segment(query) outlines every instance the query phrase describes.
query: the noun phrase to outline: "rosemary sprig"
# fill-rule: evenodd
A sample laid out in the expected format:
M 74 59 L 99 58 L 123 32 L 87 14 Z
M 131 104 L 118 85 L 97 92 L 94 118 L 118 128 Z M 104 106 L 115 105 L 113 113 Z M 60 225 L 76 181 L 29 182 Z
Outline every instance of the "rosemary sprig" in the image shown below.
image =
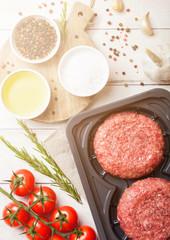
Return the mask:
M 60 16 L 61 16 L 61 21 L 62 33 L 63 39 L 65 42 L 66 32 L 66 25 L 67 11 L 67 2 L 65 2 L 64 1 L 63 6 L 62 12 Z
M 49 164 L 51 169 L 44 164 L 43 161 L 38 160 L 34 155 L 30 156 L 26 149 L 23 146 L 20 150 L 16 147 L 12 146 L 12 145 L 9 141 L 5 140 L 3 136 L 0 136 L 0 140 L 10 149 L 16 154 L 16 157 L 25 161 L 32 167 L 37 171 L 44 175 L 48 176 L 51 180 L 54 185 L 58 187 L 62 190 L 68 193 L 69 196 L 73 198 L 78 202 L 82 204 L 81 198 L 77 190 L 66 175 L 63 172 L 51 156 L 52 155 L 49 155 L 44 147 L 42 142 L 38 142 L 38 141 L 34 132 L 33 131 L 28 129 L 21 120 L 18 120 L 18 124 L 23 128 L 26 133 L 25 136 L 27 136 L 35 146 L 35 148 L 34 149 L 40 153 L 42 158 Z M 54 172 L 53 174 L 51 170 L 55 171 Z

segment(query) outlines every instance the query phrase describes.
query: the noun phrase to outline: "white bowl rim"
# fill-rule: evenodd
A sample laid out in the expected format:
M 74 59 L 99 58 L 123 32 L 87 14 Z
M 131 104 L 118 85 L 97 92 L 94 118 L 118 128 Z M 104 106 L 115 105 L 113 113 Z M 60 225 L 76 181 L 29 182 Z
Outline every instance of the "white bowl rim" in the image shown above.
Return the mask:
M 81 46 L 77 46 L 70 49 L 64 54 L 60 60 L 58 67 L 58 77 L 60 82 L 65 90 L 74 95 L 80 97 L 89 97 L 94 95 L 101 91 L 105 86 L 109 78 L 110 73 L 109 68 L 109 67 L 108 63 L 104 55 L 97 49 L 93 47 L 85 45 L 79 45 Z M 73 52 L 77 50 L 78 49 L 86 49 L 91 50 L 95 52 L 100 55 L 103 59 L 104 63 L 106 67 L 106 72 L 107 70 L 106 74 L 107 76 L 105 81 L 100 89 L 99 91 L 98 89 L 92 93 L 88 94 L 78 94 L 73 91 L 72 91 L 66 87 L 66 86 L 62 80 L 61 73 L 61 66 L 67 57 L 69 55 Z
M 45 77 L 40 73 L 34 70 L 25 68 L 21 68 L 14 71 L 9 74 L 4 78 L 0 87 L 0 98 L 3 108 L 10 114 L 16 118 L 25 119 L 31 119 L 35 118 L 39 116 L 45 111 L 49 104 L 51 97 L 51 92 L 49 84 Z M 6 83 L 11 76 L 20 72 L 29 72 L 33 73 L 37 75 L 42 79 L 45 84 L 47 91 L 48 95 L 46 103 L 42 108 L 41 111 L 40 111 L 33 115 L 29 116 L 20 116 L 10 111 L 5 105 L 3 101 L 2 94 L 4 84 Z
M 59 28 L 56 22 L 52 19 L 45 15 L 37 14 L 28 14 L 30 15 L 26 15 L 21 18 L 13 25 L 10 35 L 10 44 L 11 48 L 15 55 L 23 61 L 29 63 L 34 63 L 36 64 L 45 62 L 52 58 L 57 52 L 59 48 L 61 40 L 61 36 Z M 13 36 L 16 26 L 28 18 L 32 18 L 30 17 L 38 17 L 47 20 L 55 29 L 57 36 L 57 40 L 56 44 L 54 48 L 46 57 L 40 59 L 34 60 L 33 58 L 33 60 L 26 58 L 25 58 L 18 52 L 14 46 L 13 41 Z

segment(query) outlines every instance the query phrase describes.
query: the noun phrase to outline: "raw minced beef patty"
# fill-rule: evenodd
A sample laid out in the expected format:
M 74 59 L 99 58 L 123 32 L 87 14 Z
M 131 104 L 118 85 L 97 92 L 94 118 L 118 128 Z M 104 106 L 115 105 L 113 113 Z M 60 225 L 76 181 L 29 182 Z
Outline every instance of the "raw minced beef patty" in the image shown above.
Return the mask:
M 94 142 L 94 150 L 98 161 L 106 172 L 110 173 L 110 174 L 124 178 L 137 178 L 151 173 L 160 162 L 163 158 L 163 153 L 165 146 L 164 138 L 161 130 L 158 124 L 150 118 L 143 115 L 132 112 L 122 112 L 120 113 L 113 114 L 107 118 L 104 122 L 98 129 L 95 135 Z
M 149 178 L 137 181 L 130 187 L 125 190 L 119 202 L 117 209 L 117 216 L 120 226 L 125 233 L 130 239 L 135 240 L 166 240 L 170 238 L 170 182 L 163 179 L 157 178 Z

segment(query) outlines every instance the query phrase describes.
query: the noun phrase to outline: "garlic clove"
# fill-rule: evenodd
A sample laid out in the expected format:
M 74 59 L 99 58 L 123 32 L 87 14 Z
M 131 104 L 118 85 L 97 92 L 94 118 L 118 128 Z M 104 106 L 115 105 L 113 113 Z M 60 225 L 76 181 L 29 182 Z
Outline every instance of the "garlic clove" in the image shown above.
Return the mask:
M 146 49 L 146 52 L 147 54 L 150 58 L 157 66 L 161 67 L 162 65 L 162 60 L 154 53 L 152 51 L 148 49 Z
M 113 0 L 112 7 L 112 9 L 118 11 L 122 11 L 123 9 L 123 4 L 122 0 Z
M 146 34 L 150 36 L 153 35 L 153 32 L 150 26 L 148 18 L 149 12 L 142 18 L 142 19 L 140 23 L 140 29 Z

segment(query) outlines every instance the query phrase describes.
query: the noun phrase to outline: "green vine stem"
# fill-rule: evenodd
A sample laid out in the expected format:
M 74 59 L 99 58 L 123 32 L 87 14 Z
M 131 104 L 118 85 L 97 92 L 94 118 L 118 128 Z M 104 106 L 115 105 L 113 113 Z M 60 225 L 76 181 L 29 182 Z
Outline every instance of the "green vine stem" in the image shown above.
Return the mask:
M 18 120 L 18 123 L 23 129 L 26 133 L 25 136 L 28 137 L 35 146 L 35 150 L 40 153 L 42 158 L 50 165 L 51 169 L 41 161 L 37 159 L 34 155 L 32 156 L 31 157 L 24 147 L 20 149 L 17 148 L 13 146 L 12 145 L 9 141 L 5 140 L 3 136 L 0 136 L 0 140 L 10 149 L 16 154 L 16 157 L 25 161 L 32 167 L 37 171 L 44 175 L 48 176 L 51 180 L 53 184 L 54 185 L 58 187 L 62 190 L 68 193 L 68 195 L 74 199 L 78 202 L 82 204 L 81 198 L 77 190 L 71 182 L 69 178 L 67 177 L 54 160 L 47 152 L 42 143 L 37 141 L 36 135 L 33 131 L 28 129 L 21 120 Z M 51 171 L 53 169 L 54 173 Z
M 79 232 L 77 232 L 77 229 L 74 229 L 76 230 L 65 234 L 58 231 L 58 230 L 51 226 L 51 222 L 46 222 L 46 221 L 42 219 L 33 212 L 30 208 L 31 207 L 28 207 L 19 202 L 16 198 L 13 198 L 15 197 L 4 190 L 4 189 L 0 187 L 0 192 L 11 200 L 15 203 L 17 204 L 19 209 L 23 209 L 27 211 L 31 216 L 35 217 L 36 221 L 36 222 L 40 221 L 42 222 L 50 228 L 52 232 L 52 237 L 54 233 L 55 233 L 61 236 L 65 239 L 67 239 L 67 235 L 68 237 L 69 235 L 74 233 L 75 234 L 81 234 L 82 236 L 82 232 L 81 228 Z

